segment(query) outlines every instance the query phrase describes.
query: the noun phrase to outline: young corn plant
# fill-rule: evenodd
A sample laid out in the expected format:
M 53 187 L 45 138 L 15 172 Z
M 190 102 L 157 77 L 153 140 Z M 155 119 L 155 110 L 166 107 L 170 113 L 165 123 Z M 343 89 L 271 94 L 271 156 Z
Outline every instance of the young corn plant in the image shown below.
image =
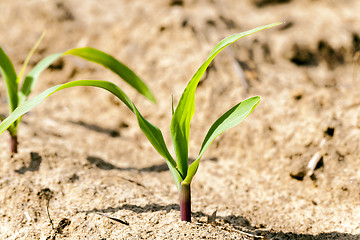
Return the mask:
M 190 123 L 195 111 L 195 90 L 200 80 L 210 63 L 219 52 L 229 45 L 244 37 L 260 31 L 266 29 L 279 25 L 280 23 L 275 23 L 269 25 L 263 26 L 241 33 L 235 34 L 224 39 L 217 44 L 210 53 L 208 57 L 195 73 L 184 90 L 175 110 L 172 109 L 173 116 L 170 125 L 170 131 L 176 156 L 175 160 L 169 152 L 160 129 L 145 119 L 136 107 L 122 90 L 114 84 L 106 81 L 94 80 L 82 80 L 70 82 L 50 88 L 39 95 L 23 103 L 13 111 L 11 115 L 0 124 L 0 133 L 2 133 L 15 121 L 24 114 L 40 103 L 50 95 L 60 90 L 71 87 L 80 86 L 84 86 L 85 82 L 89 86 L 99 87 L 109 91 L 117 96 L 136 116 L 140 128 L 158 153 L 165 159 L 177 187 L 179 194 L 181 220 L 191 222 L 191 194 L 190 187 L 192 180 L 198 169 L 201 158 L 214 139 L 226 130 L 235 126 L 247 117 L 255 108 L 258 104 L 260 100 L 259 96 L 252 97 L 240 102 L 235 105 L 214 122 L 208 131 L 204 139 L 198 155 L 194 162 L 189 165 L 188 160 L 188 155 L 190 128 Z
M 102 65 L 112 71 L 129 84 L 141 94 L 155 103 L 155 99 L 151 92 L 142 80 L 131 70 L 127 66 L 120 62 L 110 55 L 99 50 L 89 47 L 72 49 L 65 52 L 53 54 L 43 59 L 23 78 L 25 70 L 31 57 L 40 43 L 44 35 L 44 33 L 31 50 L 24 63 L 19 74 L 16 74 L 13 64 L 8 56 L 0 46 L 0 73 L 5 82 L 9 112 L 10 114 L 20 105 L 25 102 L 35 85 L 40 73 L 50 66 L 55 61 L 59 58 L 64 56 L 71 55 L 83 58 L 84 59 Z M 18 152 L 18 128 L 21 118 L 17 118 L 7 129 L 10 135 L 10 148 L 12 153 Z M 0 117 L 0 121 L 4 121 L 4 117 Z M 81 82 L 86 86 L 87 82 Z

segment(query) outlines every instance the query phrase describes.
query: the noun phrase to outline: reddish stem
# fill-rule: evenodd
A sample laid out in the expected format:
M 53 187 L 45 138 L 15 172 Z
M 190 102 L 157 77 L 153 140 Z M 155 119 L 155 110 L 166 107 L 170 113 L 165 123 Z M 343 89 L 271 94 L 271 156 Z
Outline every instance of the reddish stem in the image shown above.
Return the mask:
M 190 185 L 181 183 L 180 188 L 179 198 L 180 202 L 180 206 L 181 220 L 184 221 L 191 222 L 191 196 Z
M 12 136 L 11 134 L 10 136 L 10 144 L 11 152 L 13 153 L 17 153 L 18 151 L 18 140 L 17 135 Z

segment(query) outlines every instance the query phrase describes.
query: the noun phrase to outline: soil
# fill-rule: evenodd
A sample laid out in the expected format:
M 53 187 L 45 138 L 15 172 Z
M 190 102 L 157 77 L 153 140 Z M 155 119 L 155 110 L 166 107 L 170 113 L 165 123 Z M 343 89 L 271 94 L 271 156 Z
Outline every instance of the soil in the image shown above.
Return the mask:
M 196 113 L 192 121 L 190 141 L 190 159 L 196 158 L 203 139 L 209 127 L 222 113 L 246 97 L 260 95 L 263 99 L 256 109 L 243 123 L 219 136 L 212 144 L 204 156 L 192 185 L 192 223 L 180 222 L 177 191 L 164 160 L 156 153 L 138 127 L 135 117 L 120 101 L 101 89 L 75 88 L 57 93 L 23 117 L 19 130 L 19 154 L 10 155 L 8 132 L 0 135 L 0 239 L 360 239 L 360 99 L 360 56 L 360 1 L 310 0 L 242 0 L 166 0 L 145 1 L 109 0 L 100 1 L 42 0 L 5 0 L 0 2 L 0 44 L 13 61 L 18 73 L 28 52 L 45 29 L 46 36 L 30 62 L 32 67 L 42 58 L 53 53 L 76 47 L 91 46 L 110 53 L 129 66 L 144 79 L 157 98 L 157 105 L 146 100 L 108 70 L 75 57 L 64 57 L 42 74 L 32 96 L 36 95 L 51 86 L 78 79 L 103 79 L 115 82 L 127 93 L 147 119 L 162 129 L 167 145 L 172 149 L 169 127 L 171 116 L 171 95 L 176 104 L 186 84 L 216 43 L 225 36 L 277 21 L 285 21 L 281 26 L 244 38 L 218 55 L 200 83 L 196 93 Z M 4 82 L 0 81 L 0 114 L 7 115 L 7 107 Z M 313 173 L 306 168 L 314 155 L 319 157 Z

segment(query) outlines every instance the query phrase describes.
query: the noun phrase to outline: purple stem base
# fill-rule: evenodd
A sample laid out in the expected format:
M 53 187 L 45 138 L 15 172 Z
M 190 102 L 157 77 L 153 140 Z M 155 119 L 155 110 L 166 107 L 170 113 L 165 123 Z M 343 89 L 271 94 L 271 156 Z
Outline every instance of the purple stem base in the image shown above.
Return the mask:
M 18 153 L 18 140 L 17 135 L 13 136 L 10 136 L 10 143 L 11 153 Z
M 180 187 L 179 199 L 180 205 L 181 220 L 184 221 L 191 222 L 191 196 L 190 185 L 186 184 L 181 184 Z

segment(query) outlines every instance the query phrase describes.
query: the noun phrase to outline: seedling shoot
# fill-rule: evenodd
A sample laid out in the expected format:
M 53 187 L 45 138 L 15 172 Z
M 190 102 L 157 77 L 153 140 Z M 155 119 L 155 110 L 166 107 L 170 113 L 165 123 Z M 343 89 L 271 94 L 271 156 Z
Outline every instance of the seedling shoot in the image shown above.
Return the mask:
M 82 80 L 70 82 L 50 88 L 39 95 L 21 103 L 17 108 L 13 106 L 10 116 L 3 121 L 0 125 L 0 134 L 6 130 L 24 114 L 40 103 L 50 95 L 62 89 L 77 86 L 93 86 L 102 88 L 116 95 L 136 116 L 140 128 L 158 153 L 165 159 L 174 180 L 179 193 L 179 197 L 181 220 L 191 222 L 191 192 L 190 185 L 198 169 L 201 158 L 212 142 L 215 138 L 226 130 L 235 126 L 245 119 L 255 108 L 260 103 L 260 96 L 251 97 L 234 105 L 214 122 L 208 131 L 204 139 L 197 157 L 189 166 L 188 161 L 188 154 L 190 130 L 190 123 L 195 111 L 195 91 L 199 82 L 209 65 L 218 53 L 226 47 L 242 38 L 255 33 L 282 24 L 280 23 L 275 23 L 269 25 L 263 26 L 244 32 L 232 35 L 222 40 L 214 47 L 205 61 L 198 69 L 188 83 L 182 94 L 175 110 L 172 109 L 173 114 L 170 126 L 170 131 L 175 153 L 175 159 L 169 152 L 160 129 L 145 119 L 126 94 L 116 85 L 110 82 L 97 80 Z M 88 55 L 76 54 L 83 57 Z M 71 53 L 77 53 L 77 50 Z
M 53 54 L 43 59 L 23 78 L 24 73 L 31 57 L 39 45 L 44 35 L 43 33 L 42 35 L 32 49 L 26 59 L 18 76 L 16 73 L 13 64 L 3 49 L 0 46 L 0 73 L 5 82 L 7 93 L 7 98 L 10 114 L 20 105 L 26 100 L 32 91 L 40 74 L 54 62 L 61 57 L 69 55 L 77 56 L 89 61 L 94 62 L 103 66 L 114 72 L 116 74 L 140 93 L 150 100 L 155 102 L 155 98 L 145 84 L 133 71 L 110 55 L 99 50 L 90 47 L 72 49 L 62 53 Z M 18 153 L 18 127 L 22 117 L 18 117 L 7 129 L 10 135 L 10 149 L 12 153 Z M 82 82 L 85 87 L 88 82 Z M 1 117 L 0 120 L 2 121 L 5 119 Z M 22 81 L 22 87 L 19 86 Z

